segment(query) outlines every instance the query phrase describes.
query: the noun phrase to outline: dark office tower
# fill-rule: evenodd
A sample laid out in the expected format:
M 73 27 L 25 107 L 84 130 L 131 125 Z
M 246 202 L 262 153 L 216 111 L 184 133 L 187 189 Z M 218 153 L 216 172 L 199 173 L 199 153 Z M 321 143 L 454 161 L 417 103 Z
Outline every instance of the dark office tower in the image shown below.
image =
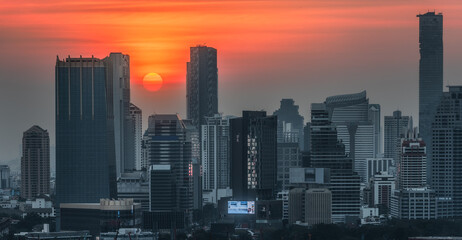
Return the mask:
M 135 143 L 131 140 L 134 138 L 132 129 L 133 121 L 130 115 L 130 73 L 129 56 L 121 53 L 111 53 L 110 56 L 102 60 L 105 62 L 107 77 L 107 93 L 108 105 L 113 107 L 108 107 L 108 118 L 112 119 L 114 127 L 114 141 L 117 176 L 119 178 L 124 171 L 131 171 L 136 168 L 134 154 L 135 156 Z
M 50 159 L 49 136 L 47 131 L 38 126 L 35 125 L 23 133 L 22 147 L 21 170 L 21 197 L 28 199 L 34 198 L 41 194 L 50 194 Z
M 402 116 L 402 112 L 398 110 L 393 112 L 393 116 L 385 116 L 384 119 L 384 158 L 393 158 L 396 164 L 398 160 L 398 156 L 399 152 L 397 151 L 400 147 L 401 142 L 401 138 L 404 138 L 413 128 L 412 117 L 408 116 Z
M 193 125 L 200 129 L 200 125 L 205 123 L 205 117 L 212 117 L 218 113 L 218 80 L 217 57 L 217 50 L 213 48 L 205 46 L 190 47 L 190 62 L 187 62 L 187 74 L 186 78 L 187 86 L 187 94 L 186 98 L 187 102 L 187 118 L 192 120 Z
M 265 111 L 243 111 L 243 116 L 239 118 L 230 119 L 231 158 L 231 184 L 233 191 L 233 198 L 239 200 L 250 200 L 259 195 L 259 199 L 268 198 L 272 198 L 275 193 L 277 180 L 277 116 L 267 116 Z
M 300 143 L 300 148 L 302 148 L 304 139 L 303 136 L 303 124 L 304 118 L 299 113 L 299 106 L 294 104 L 294 99 L 282 99 L 280 103 L 280 108 L 272 114 L 278 117 L 278 142 L 293 142 L 295 141 Z
M 141 147 L 142 141 L 142 110 L 136 106 L 134 104 L 130 103 L 130 108 L 131 124 L 132 124 L 131 128 L 133 136 L 134 146 L 134 155 L 135 169 L 137 170 L 141 170 L 142 168 L 142 159 L 141 161 L 142 155 Z
M 108 77 L 108 70 L 106 61 L 93 58 L 68 58 L 64 60 L 57 59 L 55 72 L 56 132 L 56 198 L 58 203 L 97 203 L 102 198 L 111 198 L 116 197 L 116 167 L 114 125 L 112 84 L 113 80 Z
M 0 189 L 7 189 L 11 188 L 10 173 L 10 169 L 8 165 L 0 165 Z
M 431 186 L 437 193 L 438 218 L 458 218 L 462 217 L 462 127 L 462 109 L 460 104 L 462 97 L 462 86 L 449 86 L 449 92 L 444 92 L 438 108 L 432 126 L 433 151 L 432 162 L 432 173 L 431 171 L 432 182 Z
M 345 146 L 338 140 L 336 126 L 331 123 L 327 109 L 325 104 L 312 104 L 311 109 L 311 152 L 310 157 L 311 167 L 320 168 L 330 168 L 331 176 L 329 189 L 332 193 L 332 221 L 335 223 L 348 222 L 352 218 L 358 218 L 360 211 L 360 176 L 355 172 L 353 172 L 353 161 L 345 153 Z
M 427 160 L 428 165 L 431 169 L 432 147 L 433 145 L 431 139 L 432 131 L 431 129 L 434 116 L 442 95 L 443 89 L 443 16 L 441 13 L 437 14 L 434 12 L 428 12 L 428 13 L 416 15 L 419 19 L 419 34 L 420 54 L 419 77 L 419 128 L 420 136 L 427 145 L 427 152 L 428 157 Z
M 175 191 L 174 198 L 170 199 L 174 207 L 171 211 L 180 211 L 184 212 L 186 217 L 189 216 L 185 213 L 190 213 L 193 206 L 192 186 L 192 174 L 190 174 L 190 168 L 192 171 L 192 146 L 191 139 L 188 132 L 187 126 L 179 116 L 175 114 L 158 114 L 149 116 L 149 124 L 147 132 L 147 139 L 146 143 L 149 157 L 150 165 L 170 166 L 170 174 L 174 181 Z M 151 206 L 151 211 L 164 210 L 166 209 L 157 209 L 156 206 Z M 163 167 L 156 167 L 164 172 Z M 165 187 L 170 187 L 170 182 Z M 161 186 L 156 186 L 156 188 L 161 188 Z

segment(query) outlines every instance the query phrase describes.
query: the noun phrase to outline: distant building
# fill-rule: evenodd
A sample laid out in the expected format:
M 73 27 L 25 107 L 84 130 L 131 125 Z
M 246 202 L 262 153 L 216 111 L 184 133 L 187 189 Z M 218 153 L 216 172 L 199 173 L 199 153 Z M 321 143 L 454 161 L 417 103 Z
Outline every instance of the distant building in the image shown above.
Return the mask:
M 35 125 L 23 133 L 22 146 L 21 171 L 21 196 L 27 199 L 31 199 L 41 194 L 50 194 L 50 155 L 49 136 L 48 132 L 40 127 Z
M 278 192 L 276 199 L 282 201 L 282 219 L 284 220 L 288 220 L 289 218 L 289 190 L 284 191 Z
M 86 231 L 71 231 L 49 232 L 23 232 L 16 234 L 15 233 L 15 237 L 20 237 L 21 239 L 32 240 L 73 240 L 92 239 L 92 236 L 88 230 Z
M 437 197 L 438 213 L 438 218 L 458 218 L 462 217 L 462 179 L 459 177 L 462 176 L 462 129 L 462 110 L 460 106 L 460 102 L 462 98 L 462 86 L 449 86 L 449 92 L 444 92 L 439 104 L 432 126 L 432 141 L 433 145 L 431 165 L 430 169 L 431 175 L 431 186 L 436 192 Z
M 385 138 L 384 147 L 385 145 L 384 156 L 386 158 L 392 158 L 395 162 L 398 161 L 398 158 L 401 138 L 407 137 L 407 133 L 413 129 L 412 117 L 408 116 L 402 116 L 402 112 L 398 110 L 393 112 L 393 116 L 384 116 L 384 140 Z
M 52 218 L 56 216 L 55 213 L 55 209 L 53 205 L 53 203 L 50 197 L 46 195 L 41 195 L 39 196 L 33 200 L 28 200 L 25 202 L 20 204 L 19 210 L 23 211 L 23 215 L 22 216 L 24 217 L 29 214 L 33 213 L 38 215 L 43 218 Z
M 406 188 L 419 188 L 427 186 L 427 164 L 426 144 L 420 139 L 402 139 L 399 159 L 397 163 L 397 188 L 401 189 Z
M 376 174 L 373 178 L 372 176 L 370 185 L 372 190 L 372 194 L 374 206 L 381 208 L 386 209 L 386 213 L 390 207 L 391 203 L 391 198 L 392 194 L 395 189 L 395 178 L 391 175 L 386 172 L 381 172 L 380 174 Z
M 290 169 L 294 168 L 298 168 L 302 167 L 302 156 L 300 151 L 300 147 L 298 142 L 278 142 L 277 156 L 277 180 L 278 190 L 289 190 L 290 186 L 291 186 L 290 181 Z
M 192 120 L 192 124 L 199 129 L 201 125 L 205 123 L 205 117 L 211 117 L 218 113 L 218 79 L 217 56 L 217 51 L 215 48 L 204 46 L 190 47 L 190 61 L 185 65 L 187 66 L 186 87 L 187 119 Z
M 273 115 L 278 117 L 278 142 L 296 142 L 300 144 L 299 149 L 303 150 L 304 142 L 304 117 L 299 114 L 299 106 L 294 104 L 294 99 L 282 99 L 280 102 L 280 107 L 278 110 L 274 111 Z
M 435 191 L 427 188 L 407 188 L 409 189 L 396 190 L 393 192 L 391 202 L 391 213 L 392 217 L 400 219 L 436 219 L 438 215 L 436 199 Z
M 441 13 L 427 12 L 428 13 L 416 15 L 419 19 L 419 45 L 420 51 L 419 74 L 419 126 L 420 136 L 429 147 L 427 150 L 428 159 L 427 160 L 427 164 L 431 169 L 432 157 L 432 151 L 431 146 L 433 146 L 432 139 L 432 123 L 443 93 L 443 16 Z M 432 172 L 430 168 L 428 172 Z
M 141 170 L 142 168 L 142 160 L 141 162 L 142 154 L 141 150 L 142 138 L 142 113 L 141 109 L 134 105 L 135 104 L 130 103 L 130 109 L 129 107 L 130 113 L 132 126 L 134 146 L 134 155 L 135 169 L 137 170 Z
M 225 189 L 230 188 L 230 170 L 231 166 L 230 155 L 230 144 L 229 121 L 230 117 L 224 117 L 220 115 L 215 115 L 214 117 L 205 117 L 205 123 L 201 127 L 201 144 L 202 148 L 201 153 L 203 178 L 202 176 L 202 183 L 204 203 L 212 203 L 217 204 L 220 197 L 218 191 L 223 192 Z
M 374 176 L 377 173 L 384 172 L 388 172 L 390 168 L 390 167 L 394 166 L 394 162 L 393 158 L 389 158 L 378 157 L 374 158 L 367 158 L 366 160 L 367 164 L 366 175 L 369 182 L 370 178 Z
M 331 123 L 326 105 L 322 103 L 318 104 L 314 103 L 311 107 L 311 146 L 310 163 L 313 168 L 330 168 L 330 181 L 328 189 L 332 192 L 332 223 L 344 223 L 353 218 L 359 218 L 360 208 L 360 178 L 357 173 L 353 171 L 353 160 L 349 158 L 345 152 L 345 146 L 337 137 L 337 129 L 335 125 Z
M 78 231 L 89 230 L 93 236 L 97 236 L 102 232 L 108 232 L 115 231 L 120 228 L 137 228 L 141 227 L 142 221 L 142 217 L 141 204 L 133 202 L 133 199 L 121 199 L 117 200 L 101 199 L 100 203 L 64 203 L 60 204 L 61 214 L 61 228 L 64 230 Z
M 10 171 L 10 169 L 8 165 L 0 165 L 0 189 L 7 189 L 11 188 Z
M 306 189 L 304 188 L 294 188 L 289 191 L 288 197 L 289 201 L 288 210 L 288 222 L 289 224 L 293 224 L 297 222 L 297 221 L 302 222 L 306 221 L 305 220 L 305 195 Z
M 267 116 L 265 111 L 243 111 L 243 116 L 239 118 L 230 119 L 231 157 L 231 184 L 233 192 L 233 198 L 241 200 L 252 200 L 259 195 L 259 199 L 272 198 L 276 195 L 277 175 L 277 116 Z
M 149 211 L 149 185 L 148 176 L 145 171 L 137 171 L 129 173 L 124 173 L 118 178 L 117 185 L 117 195 L 118 199 L 132 199 L 136 203 L 141 203 L 141 211 Z
M 369 104 L 369 100 L 366 96 L 366 91 L 358 93 L 333 96 L 326 98 L 324 103 L 329 116 L 330 122 L 336 127 L 338 139 L 345 145 L 345 152 L 353 160 L 354 166 L 354 170 L 360 177 L 363 184 L 367 183 L 366 170 L 366 159 L 376 157 L 380 152 L 380 105 L 376 104 Z
M 331 215 L 332 217 L 332 193 L 327 189 L 318 189 L 315 188 L 306 190 L 305 197 L 305 222 L 310 226 L 318 224 L 331 224 L 332 222 Z
M 330 180 L 330 168 L 290 168 L 289 174 L 290 176 L 289 180 L 290 186 L 300 187 L 302 186 L 306 187 L 307 186 L 317 186 L 329 184 Z

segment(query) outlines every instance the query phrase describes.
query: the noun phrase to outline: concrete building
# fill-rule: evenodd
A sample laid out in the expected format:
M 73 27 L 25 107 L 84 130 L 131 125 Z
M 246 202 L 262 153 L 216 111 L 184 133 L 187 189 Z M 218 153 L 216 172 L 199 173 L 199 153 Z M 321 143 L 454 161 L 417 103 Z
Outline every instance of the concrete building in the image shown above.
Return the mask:
M 293 224 L 297 222 L 297 221 L 304 222 L 305 220 L 305 195 L 306 189 L 304 188 L 294 188 L 290 190 L 289 189 L 289 193 L 288 218 L 288 222 L 289 224 Z
M 142 169 L 142 159 L 141 161 L 142 155 L 141 149 L 142 139 L 142 110 L 136 106 L 132 103 L 130 103 L 130 107 L 129 109 L 131 118 L 132 128 L 132 132 L 134 144 L 134 155 L 135 169 L 138 171 Z
M 332 217 L 332 193 L 327 189 L 318 189 L 315 188 L 306 190 L 305 195 L 305 222 L 310 226 L 317 224 L 331 224 L 332 222 L 331 215 Z
M 419 74 L 419 124 L 420 136 L 429 147 L 427 150 L 427 164 L 431 169 L 432 157 L 432 151 L 431 146 L 433 146 L 432 139 L 432 123 L 443 93 L 443 16 L 441 13 L 427 12 L 428 13 L 416 15 L 419 19 L 419 45 L 420 51 Z M 430 168 L 428 172 L 432 172 Z
M 427 186 L 427 165 L 426 144 L 420 139 L 401 139 L 401 151 L 397 165 L 398 172 L 397 173 L 397 188 L 401 189 L 406 188 L 419 188 Z
M 187 119 L 192 120 L 192 124 L 198 128 L 199 130 L 201 125 L 205 123 L 205 117 L 211 117 L 218 113 L 218 79 L 217 56 L 217 50 L 214 48 L 198 45 L 198 46 L 190 48 L 190 61 L 186 63 L 187 69 L 186 83 L 187 87 L 186 91 L 187 115 Z
M 438 215 L 438 206 L 436 202 L 436 198 L 435 191 L 427 188 L 407 188 L 409 189 L 394 190 L 391 201 L 391 213 L 392 217 L 400 219 L 436 219 Z
M 222 195 L 218 192 L 226 192 L 225 190 L 230 188 L 230 169 L 231 165 L 230 158 L 230 146 L 229 123 L 229 119 L 232 117 L 227 116 L 217 115 L 205 118 L 205 124 L 201 126 L 201 144 L 202 174 L 203 172 L 202 183 L 204 203 L 210 203 L 217 204 L 219 199 L 222 197 L 227 197 L 227 195 Z
M 377 158 L 368 158 L 366 159 L 367 165 L 366 175 L 369 182 L 370 182 L 370 178 L 374 176 L 377 173 L 384 172 L 388 172 L 390 168 L 390 167 L 394 166 L 394 162 L 393 158 L 375 157 Z
M 133 199 L 121 199 L 117 200 L 101 199 L 99 203 L 64 203 L 60 204 L 61 214 L 61 226 L 63 230 L 77 231 L 88 230 L 94 236 L 98 236 L 102 232 L 109 232 L 114 231 L 120 228 L 137 228 L 141 227 L 142 221 L 142 216 L 141 205 L 138 203 L 134 203 Z
M 142 211 L 149 211 L 149 179 L 146 171 L 137 171 L 133 172 L 128 172 L 124 173 L 118 178 L 117 185 L 117 195 L 118 199 L 132 199 L 136 203 L 140 203 Z
M 38 126 L 35 125 L 23 133 L 22 144 L 21 173 L 21 197 L 28 199 L 32 199 L 41 194 L 50 194 L 50 150 L 49 135 L 47 131 Z
M 391 175 L 386 172 L 382 172 L 373 176 L 370 182 L 371 187 L 374 206 L 381 208 L 386 209 L 386 213 L 390 207 L 391 203 L 391 198 L 392 194 L 395 189 L 395 178 Z
M 396 162 L 398 161 L 400 144 L 401 143 L 401 139 L 407 136 L 408 132 L 412 131 L 413 127 L 412 116 L 402 116 L 401 111 L 397 110 L 393 112 L 393 116 L 385 116 L 384 119 L 384 148 L 385 146 L 384 155 L 385 158 L 392 158 Z
M 333 96 L 326 98 L 324 103 L 329 114 L 329 119 L 336 128 L 338 137 L 345 146 L 345 152 L 349 157 L 353 159 L 354 167 L 354 171 L 358 173 L 361 178 L 362 183 L 367 183 L 366 170 L 366 159 L 376 157 L 380 152 L 380 105 L 376 104 L 369 104 L 369 100 L 366 96 L 366 91 L 358 93 Z
M 462 86 L 449 86 L 449 91 L 444 93 L 436 112 L 432 127 L 433 150 L 431 163 L 431 186 L 436 192 L 437 197 L 438 213 L 438 218 L 458 218 L 462 217 L 462 179 L 459 177 L 462 176 L 462 135 L 461 131 L 462 127 L 462 110 L 459 105 L 462 98 Z
M 259 199 L 272 198 L 276 195 L 277 179 L 277 116 L 267 116 L 265 111 L 243 111 L 243 117 L 231 119 L 230 124 L 231 154 L 231 184 L 233 191 L 233 198 L 241 200 L 251 200 L 258 196 Z
M 11 188 L 10 171 L 10 169 L 8 165 L 0 165 L 0 189 L 7 189 Z

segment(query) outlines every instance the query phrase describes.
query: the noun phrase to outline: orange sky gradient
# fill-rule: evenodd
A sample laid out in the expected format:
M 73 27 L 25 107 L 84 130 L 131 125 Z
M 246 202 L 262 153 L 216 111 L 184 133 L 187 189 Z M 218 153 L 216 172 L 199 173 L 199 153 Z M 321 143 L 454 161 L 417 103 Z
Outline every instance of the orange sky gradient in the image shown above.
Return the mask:
M 293 97 L 300 107 L 300 111 L 308 121 L 310 103 L 323 101 L 327 96 L 367 90 L 371 102 L 382 104 L 382 116 L 389 115 L 398 108 L 409 114 L 417 116 L 418 46 L 418 20 L 415 15 L 433 9 L 444 14 L 445 83 L 458 83 L 462 61 L 462 0 L 335 0 L 213 1 L 166 1 L 70 1 L 0 0 L 0 79 L 3 86 L 0 90 L 0 102 L 11 103 L 1 107 L 0 135 L 8 136 L 0 139 L 0 152 L 8 151 L 10 159 L 16 156 L 18 146 L 22 132 L 34 124 L 39 124 L 54 134 L 54 66 L 57 54 L 61 58 L 78 56 L 103 58 L 111 52 L 130 54 L 132 101 L 142 109 L 144 118 L 153 113 L 179 113 L 185 118 L 185 88 L 186 63 L 189 59 L 189 47 L 204 44 L 218 49 L 219 87 L 219 111 L 228 114 L 239 115 L 242 110 L 266 110 L 271 114 L 278 106 L 281 98 Z M 159 73 L 163 79 L 163 86 L 158 92 L 144 90 L 142 83 L 143 77 L 150 72 Z

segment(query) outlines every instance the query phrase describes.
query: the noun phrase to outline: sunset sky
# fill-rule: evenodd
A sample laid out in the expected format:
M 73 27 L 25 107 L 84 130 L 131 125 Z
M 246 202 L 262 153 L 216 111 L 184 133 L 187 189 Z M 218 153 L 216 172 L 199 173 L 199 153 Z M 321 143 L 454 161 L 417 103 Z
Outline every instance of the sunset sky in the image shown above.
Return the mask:
M 288 0 L 262 1 L 54 1 L 0 1 L 0 154 L 0 163 L 19 158 L 22 133 L 35 123 L 48 130 L 54 147 L 54 70 L 57 54 L 60 58 L 81 56 L 103 58 L 111 52 L 122 52 L 130 55 L 132 102 L 143 110 L 144 119 L 152 113 L 178 113 L 185 117 L 185 87 L 186 63 L 189 59 L 189 47 L 202 44 L 218 49 L 219 89 L 219 111 L 231 115 L 240 115 L 242 110 L 265 110 L 271 113 L 278 108 L 280 98 L 294 98 L 306 120 L 309 120 L 310 102 L 321 102 L 328 96 L 366 90 L 371 103 L 379 103 L 382 107 L 382 117 L 399 108 L 406 115 L 412 114 L 418 121 L 418 21 L 416 14 L 435 10 L 444 14 L 444 84 L 461 84 L 462 58 L 462 0 L 314 0 L 292 1 Z M 155 92 L 147 91 L 142 84 L 143 77 L 150 72 L 163 76 L 163 87 Z

